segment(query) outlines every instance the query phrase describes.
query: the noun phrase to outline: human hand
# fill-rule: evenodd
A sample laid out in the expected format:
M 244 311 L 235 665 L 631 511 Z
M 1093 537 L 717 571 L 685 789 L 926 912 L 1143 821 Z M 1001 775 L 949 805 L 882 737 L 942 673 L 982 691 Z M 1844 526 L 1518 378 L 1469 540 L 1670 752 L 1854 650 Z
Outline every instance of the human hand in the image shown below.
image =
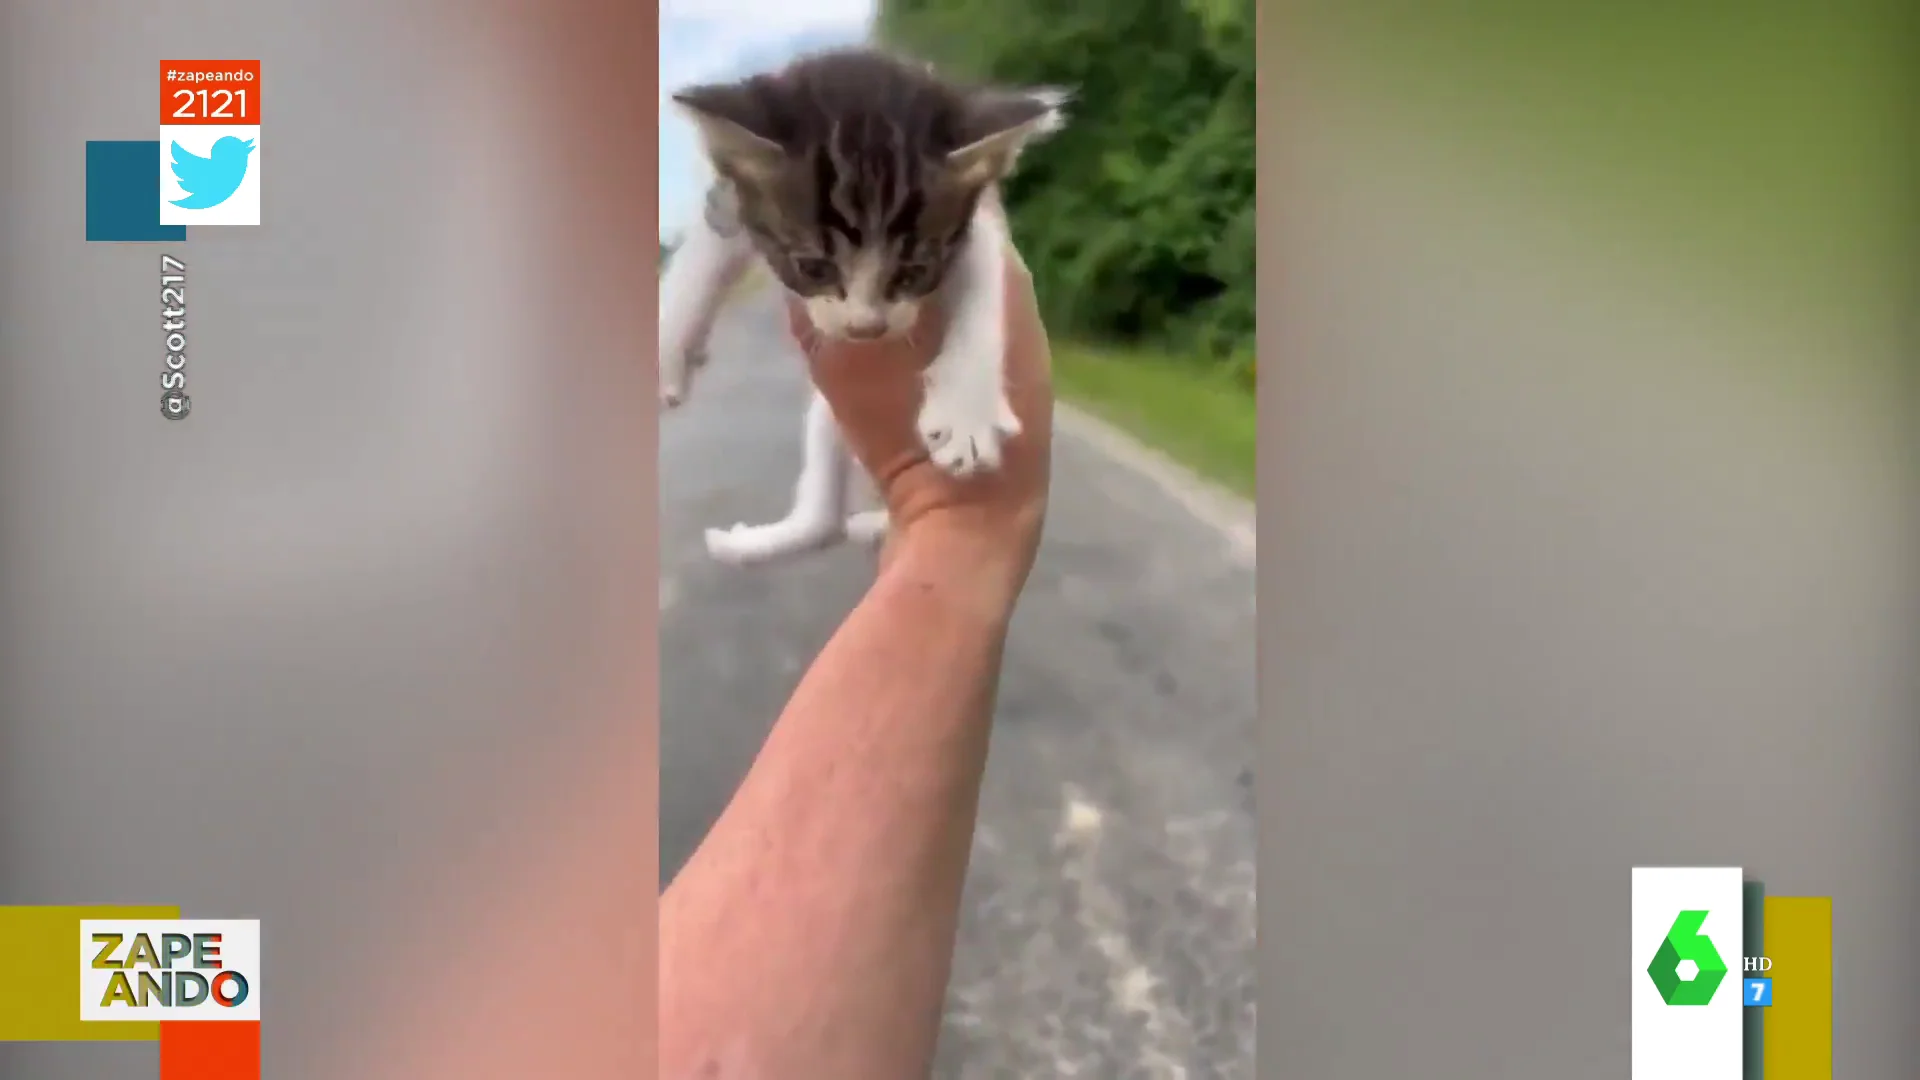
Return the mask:
M 1007 354 L 1005 360 L 1008 399 L 1023 429 L 1004 445 L 1001 468 L 959 480 L 931 464 L 914 424 L 924 393 L 922 373 L 939 349 L 941 313 L 929 306 L 908 338 L 875 342 L 832 340 L 817 336 L 797 306 L 790 308 L 790 322 L 807 355 L 813 382 L 830 404 L 848 448 L 872 478 L 890 517 L 883 565 L 907 549 L 938 551 L 937 558 L 1018 593 L 1037 551 L 1049 484 L 1053 402 L 1049 347 L 1028 272 L 1017 257 L 1007 259 Z

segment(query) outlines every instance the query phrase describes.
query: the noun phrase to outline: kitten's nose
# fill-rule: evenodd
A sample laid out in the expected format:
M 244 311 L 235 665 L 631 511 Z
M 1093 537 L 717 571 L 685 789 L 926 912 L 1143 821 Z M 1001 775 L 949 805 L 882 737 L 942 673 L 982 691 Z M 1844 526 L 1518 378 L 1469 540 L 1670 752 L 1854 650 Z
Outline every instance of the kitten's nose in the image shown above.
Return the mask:
M 873 340 L 884 336 L 889 326 L 885 317 L 876 317 L 851 320 L 844 324 L 843 332 L 849 339 L 862 341 Z

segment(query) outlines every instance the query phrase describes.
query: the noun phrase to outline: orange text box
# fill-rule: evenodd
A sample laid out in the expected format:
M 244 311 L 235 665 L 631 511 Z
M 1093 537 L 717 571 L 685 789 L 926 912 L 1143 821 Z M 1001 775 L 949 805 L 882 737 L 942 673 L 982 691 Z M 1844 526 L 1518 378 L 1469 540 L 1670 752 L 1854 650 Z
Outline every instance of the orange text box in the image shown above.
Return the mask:
M 261 63 L 257 60 L 163 60 L 160 64 L 160 125 L 210 125 L 255 126 L 260 124 L 260 85 Z
M 261 1080 L 260 1021 L 160 1021 L 160 1080 Z

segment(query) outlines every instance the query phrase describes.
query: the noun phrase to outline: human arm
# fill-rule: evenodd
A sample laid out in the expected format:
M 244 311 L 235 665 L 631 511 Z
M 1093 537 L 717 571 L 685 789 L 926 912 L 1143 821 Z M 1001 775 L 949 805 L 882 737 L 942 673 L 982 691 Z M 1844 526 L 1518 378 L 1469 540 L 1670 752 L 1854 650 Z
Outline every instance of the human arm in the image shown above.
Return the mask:
M 1025 272 L 1009 269 L 1009 394 L 1023 426 L 999 472 L 957 483 L 929 465 L 912 429 L 919 371 L 864 345 L 816 352 L 815 382 L 834 404 L 845 437 L 883 490 L 894 525 L 880 570 L 870 589 L 805 674 L 740 789 L 661 901 L 661 1067 L 663 1076 L 833 1077 L 837 1080 L 892 1080 L 928 1074 L 950 966 L 1006 629 L 1035 552 L 1044 511 L 1051 408 L 1045 344 Z
M 983 600 L 974 567 L 942 557 L 937 544 L 908 537 L 800 683 L 745 781 L 701 848 L 661 899 L 662 1076 L 697 1076 L 710 1060 L 722 1066 L 715 1076 L 898 1078 L 926 1076 L 949 970 L 1005 631 L 1004 602 Z

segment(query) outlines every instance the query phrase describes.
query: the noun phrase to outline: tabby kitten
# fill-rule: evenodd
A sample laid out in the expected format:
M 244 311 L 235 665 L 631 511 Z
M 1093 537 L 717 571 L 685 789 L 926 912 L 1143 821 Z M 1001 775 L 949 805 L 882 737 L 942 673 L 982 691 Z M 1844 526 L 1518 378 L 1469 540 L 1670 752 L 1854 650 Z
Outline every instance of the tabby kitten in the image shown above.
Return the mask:
M 703 218 L 690 227 L 662 280 L 660 332 L 661 398 L 669 408 L 681 403 L 727 290 L 757 257 L 800 302 L 815 331 L 831 339 L 872 340 L 901 335 L 914 325 L 923 301 L 940 294 L 950 319 L 940 352 L 926 370 L 926 393 L 915 426 L 935 465 L 959 477 L 999 467 L 1002 441 L 1020 433 L 1004 387 L 1004 273 L 1010 245 L 996 187 L 1028 144 L 1060 128 L 1066 95 L 1058 90 L 966 87 L 944 80 L 926 66 L 868 47 L 816 53 L 774 73 L 682 90 L 672 98 L 694 121 L 717 177 Z M 846 515 L 851 465 L 825 402 L 816 394 L 810 405 L 800 480 L 789 516 L 773 524 L 708 531 L 708 550 L 727 562 L 756 562 L 882 532 L 885 519 Z

